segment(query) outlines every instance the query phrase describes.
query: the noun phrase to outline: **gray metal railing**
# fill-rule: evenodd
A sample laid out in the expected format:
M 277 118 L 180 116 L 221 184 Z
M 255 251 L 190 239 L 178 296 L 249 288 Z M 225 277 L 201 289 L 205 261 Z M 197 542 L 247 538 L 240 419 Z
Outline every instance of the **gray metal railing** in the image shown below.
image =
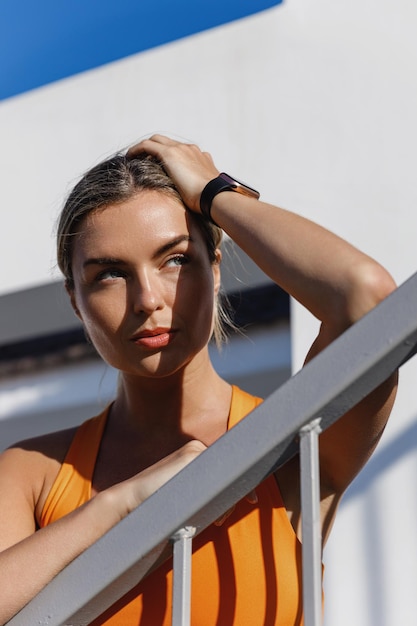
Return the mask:
M 25 626 L 32 624 L 55 626 L 88 624 L 138 583 L 155 563 L 171 554 L 174 542 L 174 591 L 173 626 L 189 625 L 189 598 L 190 560 L 192 536 L 199 533 L 258 485 L 263 479 L 300 450 L 303 522 L 304 609 L 306 626 L 318 626 L 321 616 L 320 527 L 318 521 L 318 475 L 317 436 L 373 390 L 417 351 L 417 273 L 401 286 L 377 307 L 337 339 L 299 372 L 273 393 L 256 409 L 62 571 L 25 607 L 8 622 L 8 626 Z

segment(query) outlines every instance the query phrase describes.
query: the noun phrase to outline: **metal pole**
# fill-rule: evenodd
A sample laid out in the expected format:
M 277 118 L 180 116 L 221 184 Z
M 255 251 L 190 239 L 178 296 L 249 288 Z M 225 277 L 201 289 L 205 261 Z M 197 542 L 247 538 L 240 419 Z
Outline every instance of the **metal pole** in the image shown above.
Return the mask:
M 301 489 L 302 529 L 302 555 L 304 622 L 305 626 L 319 626 L 322 622 L 322 548 L 320 506 L 320 489 L 318 445 L 318 436 L 321 431 L 320 424 L 321 418 L 314 420 L 300 430 L 300 467 Z
M 172 618 L 172 626 L 190 626 L 191 585 L 191 567 L 192 545 L 192 539 L 196 531 L 194 527 L 189 526 L 181 529 L 172 537 L 173 544 L 173 595 Z

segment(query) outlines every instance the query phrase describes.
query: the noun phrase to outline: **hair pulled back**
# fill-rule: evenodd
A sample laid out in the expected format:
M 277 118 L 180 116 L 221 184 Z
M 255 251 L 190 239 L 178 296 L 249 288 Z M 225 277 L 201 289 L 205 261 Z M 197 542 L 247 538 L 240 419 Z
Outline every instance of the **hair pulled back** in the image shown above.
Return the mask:
M 155 190 L 168 195 L 184 203 L 173 182 L 158 159 L 146 154 L 131 158 L 121 154 L 117 154 L 88 170 L 75 186 L 68 196 L 60 215 L 57 230 L 57 263 L 65 279 L 68 290 L 74 289 L 74 279 L 72 269 L 73 246 L 82 222 L 90 213 L 105 208 L 110 205 L 126 201 L 141 190 Z M 210 262 L 217 262 L 216 251 L 222 242 L 222 230 L 199 215 L 191 214 L 205 241 Z M 229 317 L 218 300 L 215 318 L 214 335 L 218 347 L 226 337 L 223 322 L 230 323 Z

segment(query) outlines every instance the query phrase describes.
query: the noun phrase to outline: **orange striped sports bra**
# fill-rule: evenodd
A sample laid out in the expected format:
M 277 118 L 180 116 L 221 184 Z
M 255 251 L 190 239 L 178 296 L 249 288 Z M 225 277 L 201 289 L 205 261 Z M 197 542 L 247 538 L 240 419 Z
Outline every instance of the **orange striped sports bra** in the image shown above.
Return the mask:
M 299 626 L 303 625 L 301 589 L 301 546 L 290 523 L 274 476 L 270 476 L 256 488 L 258 502 L 253 504 L 244 499 L 238 503 L 232 513 L 221 526 L 211 525 L 193 540 L 191 626 Z M 89 420 L 78 428 L 63 464 L 45 503 L 41 519 L 42 527 L 60 518 L 90 499 L 93 472 L 107 416 L 107 410 L 98 416 Z M 103 614 L 92 622 L 91 626 L 171 626 L 172 579 L 172 563 L 167 561 Z M 262 401 L 233 386 L 228 428 L 232 427 Z

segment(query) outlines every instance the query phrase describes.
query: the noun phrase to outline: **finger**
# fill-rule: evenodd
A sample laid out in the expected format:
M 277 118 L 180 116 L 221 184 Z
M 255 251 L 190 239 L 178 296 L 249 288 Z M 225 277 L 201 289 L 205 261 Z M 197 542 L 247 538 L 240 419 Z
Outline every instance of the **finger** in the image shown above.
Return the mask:
M 148 140 L 163 144 L 164 145 L 175 145 L 183 142 L 181 142 L 177 141 L 167 136 L 162 134 L 157 133 L 152 135 Z
M 126 154 L 127 158 L 133 158 L 139 154 L 144 153 L 156 154 L 161 146 L 174 146 L 181 143 L 161 134 L 155 134 L 150 137 L 142 140 L 132 146 L 128 149 Z
M 153 144 L 151 144 L 149 139 L 148 139 L 138 142 L 140 143 L 135 144 L 128 149 L 125 156 L 129 159 L 135 158 L 137 156 L 144 153 L 150 154 L 154 154 L 155 151 L 152 148 Z
M 258 497 L 256 491 L 257 490 L 253 490 L 246 496 L 246 500 L 250 503 L 253 504 L 257 504 L 258 502 Z
M 235 506 L 234 506 L 229 509 L 219 518 L 214 522 L 214 525 L 219 526 L 221 526 L 225 521 L 233 512 L 235 508 Z
M 214 525 L 219 526 L 221 526 L 225 521 L 233 512 L 235 508 L 235 506 L 234 506 L 229 509 L 219 518 L 214 522 Z M 258 497 L 256 491 L 257 490 L 253 490 L 246 496 L 246 499 L 249 503 L 253 504 L 257 504 L 258 502 Z

